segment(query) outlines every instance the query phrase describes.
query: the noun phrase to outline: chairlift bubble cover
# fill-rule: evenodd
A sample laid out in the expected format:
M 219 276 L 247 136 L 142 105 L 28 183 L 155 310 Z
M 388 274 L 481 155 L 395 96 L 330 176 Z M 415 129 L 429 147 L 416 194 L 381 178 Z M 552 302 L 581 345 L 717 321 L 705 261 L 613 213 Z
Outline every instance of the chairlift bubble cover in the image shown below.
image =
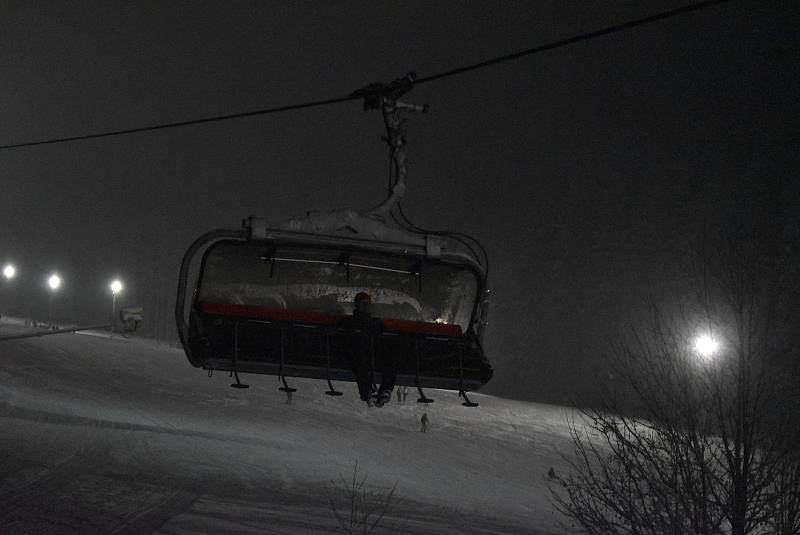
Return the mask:
M 374 340 L 376 372 L 381 370 L 381 359 L 394 355 L 400 362 L 396 384 L 451 389 L 477 390 L 492 377 L 492 369 L 482 350 L 479 338 L 485 279 L 479 265 L 454 254 L 431 258 L 424 247 L 388 243 L 360 238 L 342 238 L 282 230 L 269 235 L 269 239 L 243 239 L 241 234 L 231 234 L 230 239 L 211 238 L 202 258 L 190 310 L 184 347 L 192 364 L 202 368 L 277 375 L 351 381 L 352 350 L 360 344 L 354 337 L 365 336 L 347 327 L 347 318 L 352 316 L 354 296 L 361 291 L 370 294 L 372 315 L 383 322 L 381 333 Z M 181 285 L 188 283 L 182 274 Z

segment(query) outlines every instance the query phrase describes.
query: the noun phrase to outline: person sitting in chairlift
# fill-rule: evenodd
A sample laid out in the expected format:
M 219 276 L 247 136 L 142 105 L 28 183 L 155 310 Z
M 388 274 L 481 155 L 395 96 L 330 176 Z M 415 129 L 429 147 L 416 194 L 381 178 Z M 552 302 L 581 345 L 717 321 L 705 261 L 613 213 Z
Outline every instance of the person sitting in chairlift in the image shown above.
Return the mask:
M 351 350 L 351 365 L 358 387 L 360 398 L 370 406 L 381 407 L 390 401 L 396 378 L 398 365 L 395 358 L 382 358 L 380 373 L 382 377 L 379 389 L 375 392 L 373 378 L 376 340 L 383 328 L 383 324 L 381 320 L 371 315 L 371 297 L 365 292 L 359 292 L 354 298 L 353 315 L 342 320 L 342 326 L 353 331 L 354 336 Z

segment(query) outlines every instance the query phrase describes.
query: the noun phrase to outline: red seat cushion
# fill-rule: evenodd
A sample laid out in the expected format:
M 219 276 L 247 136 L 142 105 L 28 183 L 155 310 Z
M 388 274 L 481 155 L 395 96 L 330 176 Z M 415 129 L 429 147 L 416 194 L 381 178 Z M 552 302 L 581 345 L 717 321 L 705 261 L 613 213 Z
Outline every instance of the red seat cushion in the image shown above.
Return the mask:
M 345 316 L 336 316 L 308 310 L 294 310 L 236 304 L 203 303 L 199 306 L 203 312 L 208 314 L 254 318 L 325 325 L 336 325 Z M 385 329 L 390 331 L 416 333 L 455 337 L 463 336 L 461 325 L 452 324 L 416 321 L 396 319 L 381 319 Z

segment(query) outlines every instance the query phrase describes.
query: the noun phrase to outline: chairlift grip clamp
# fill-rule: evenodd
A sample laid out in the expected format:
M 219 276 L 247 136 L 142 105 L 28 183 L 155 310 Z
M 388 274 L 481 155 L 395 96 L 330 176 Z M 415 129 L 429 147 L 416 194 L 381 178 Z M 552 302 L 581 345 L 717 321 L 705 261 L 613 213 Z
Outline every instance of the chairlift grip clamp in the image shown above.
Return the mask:
M 249 230 L 250 238 L 255 240 L 266 239 L 267 235 L 267 223 L 266 219 L 251 216 L 244 219 L 242 223 L 242 227 Z
M 426 256 L 430 258 L 437 258 L 441 257 L 442 247 L 442 241 L 433 236 L 427 235 L 425 236 L 426 246 Z

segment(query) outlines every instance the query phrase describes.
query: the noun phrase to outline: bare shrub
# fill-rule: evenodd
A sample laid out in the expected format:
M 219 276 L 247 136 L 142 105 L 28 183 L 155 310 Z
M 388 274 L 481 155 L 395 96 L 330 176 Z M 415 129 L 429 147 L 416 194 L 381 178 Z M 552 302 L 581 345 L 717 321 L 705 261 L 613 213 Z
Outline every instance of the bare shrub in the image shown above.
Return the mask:
M 652 302 L 611 346 L 610 364 L 616 381 L 607 391 L 603 406 L 583 410 L 582 419 L 570 421 L 574 455 L 568 458 L 571 470 L 555 477 L 552 489 L 555 507 L 573 522 L 573 529 L 590 534 L 769 534 L 787 535 L 800 533 L 800 472 L 797 345 L 797 281 L 791 278 L 795 266 L 780 247 L 765 251 L 757 236 L 725 234 L 714 246 L 713 255 L 702 249 L 691 286 L 694 291 L 671 307 Z M 695 346 L 695 337 L 703 332 L 716 338 L 720 345 L 716 355 L 703 357 Z
M 352 535 L 364 535 L 383 532 L 394 533 L 397 529 L 396 525 L 386 526 L 387 515 L 395 499 L 396 483 L 389 490 L 368 488 L 366 484 L 367 476 L 358 474 L 358 463 L 355 462 L 352 477 L 348 479 L 341 475 L 339 481 L 333 481 L 328 490 L 328 503 L 341 533 Z

